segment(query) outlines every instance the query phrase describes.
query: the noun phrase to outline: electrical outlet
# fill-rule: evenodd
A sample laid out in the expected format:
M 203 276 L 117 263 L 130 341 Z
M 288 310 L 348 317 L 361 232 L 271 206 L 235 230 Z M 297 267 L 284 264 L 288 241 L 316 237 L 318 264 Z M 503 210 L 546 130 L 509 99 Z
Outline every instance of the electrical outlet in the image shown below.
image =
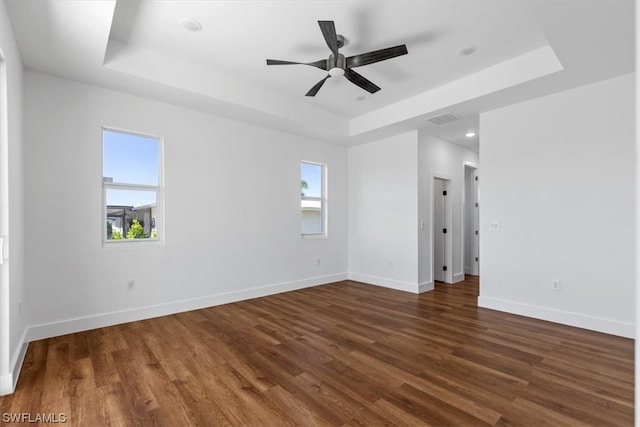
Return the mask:
M 131 279 L 130 278 L 127 282 L 127 290 L 134 290 L 135 288 L 135 280 Z
M 552 290 L 558 292 L 561 290 L 561 284 L 559 279 L 552 279 Z

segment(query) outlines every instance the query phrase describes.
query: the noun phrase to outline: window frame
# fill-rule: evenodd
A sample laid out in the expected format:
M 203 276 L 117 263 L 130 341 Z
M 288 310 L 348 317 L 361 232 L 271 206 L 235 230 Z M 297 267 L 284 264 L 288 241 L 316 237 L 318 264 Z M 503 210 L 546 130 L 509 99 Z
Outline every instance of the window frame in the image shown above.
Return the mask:
M 322 231 L 318 232 L 305 233 L 302 229 L 302 221 L 301 210 L 302 206 L 300 206 L 300 232 L 302 238 L 326 238 L 328 235 L 328 208 L 327 185 L 328 181 L 327 178 L 328 174 L 327 170 L 328 168 L 327 164 L 313 161 L 301 160 L 300 163 L 300 167 L 305 164 L 321 167 L 321 176 L 320 180 L 321 186 L 321 193 L 320 197 L 314 196 L 303 196 L 301 193 L 300 202 L 305 200 L 314 201 L 320 201 L 320 207 Z M 300 175 L 300 181 L 302 181 L 302 175 Z
M 164 177 L 163 169 L 164 163 L 164 141 L 162 137 L 150 133 L 146 133 L 109 126 L 102 126 L 101 131 L 101 172 L 100 176 L 102 193 L 101 222 L 101 238 L 103 247 L 115 245 L 158 245 L 164 243 L 164 201 L 163 197 Z M 158 181 L 157 185 L 144 184 L 135 184 L 120 182 L 105 182 L 104 177 L 104 132 L 113 132 L 157 140 L 158 146 Z M 105 224 L 107 217 L 107 190 L 120 190 L 151 191 L 156 193 L 156 209 L 155 226 L 157 238 L 129 239 L 107 239 L 107 228 Z

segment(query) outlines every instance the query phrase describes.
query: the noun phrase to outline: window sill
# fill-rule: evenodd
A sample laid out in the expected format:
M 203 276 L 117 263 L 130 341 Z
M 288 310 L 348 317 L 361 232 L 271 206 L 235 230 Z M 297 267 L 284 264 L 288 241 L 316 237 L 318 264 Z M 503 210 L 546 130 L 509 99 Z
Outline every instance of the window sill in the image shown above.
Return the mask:
M 119 239 L 117 240 L 103 240 L 102 245 L 104 248 L 111 247 L 109 248 L 122 247 L 130 247 L 153 246 L 161 246 L 165 243 L 160 239 Z
M 301 238 L 304 239 L 325 239 L 327 238 L 327 234 L 325 233 L 315 233 L 311 234 L 301 234 Z

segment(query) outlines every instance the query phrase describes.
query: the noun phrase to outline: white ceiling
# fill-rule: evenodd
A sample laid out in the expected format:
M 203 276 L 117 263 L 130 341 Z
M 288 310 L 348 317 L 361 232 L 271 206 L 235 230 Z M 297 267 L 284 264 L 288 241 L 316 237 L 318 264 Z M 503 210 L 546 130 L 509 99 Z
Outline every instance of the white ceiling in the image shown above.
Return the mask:
M 421 128 L 446 140 L 477 150 L 479 137 L 464 138 L 465 131 L 478 130 L 478 114 L 501 106 L 634 71 L 634 2 L 630 0 L 573 1 L 525 0 L 331 1 L 255 1 L 7 0 L 11 22 L 26 67 L 242 120 L 337 143 L 354 144 L 406 130 Z M 406 43 L 409 54 L 358 68 L 358 72 L 383 89 L 372 95 L 340 77 L 331 77 L 314 98 L 303 95 L 327 73 L 304 65 L 266 66 L 266 58 L 305 62 L 328 58 L 329 52 L 316 21 L 334 20 L 337 32 L 348 40 L 340 52 L 347 56 Z M 423 119 L 450 111 L 463 119 L 436 127 Z M 187 32 L 179 23 L 180 18 L 194 18 L 202 24 L 202 32 Z M 469 44 L 478 47 L 475 54 L 461 57 L 456 51 Z

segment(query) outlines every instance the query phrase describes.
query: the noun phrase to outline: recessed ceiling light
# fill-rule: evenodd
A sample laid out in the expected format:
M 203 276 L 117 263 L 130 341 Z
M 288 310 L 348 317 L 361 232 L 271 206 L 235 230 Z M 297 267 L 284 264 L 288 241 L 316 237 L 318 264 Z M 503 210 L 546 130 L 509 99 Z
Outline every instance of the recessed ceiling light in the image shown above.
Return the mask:
M 191 32 L 200 32 L 202 29 L 202 25 L 196 20 L 192 18 L 183 18 L 179 21 L 182 26 L 182 27 Z
M 475 136 L 476 136 L 476 132 L 472 131 L 468 131 L 470 132 L 465 133 L 465 135 L 467 138 L 471 138 Z
M 471 55 L 471 54 L 475 53 L 477 49 L 476 46 L 472 45 L 466 45 L 468 46 L 461 47 L 457 52 L 458 55 L 463 56 Z

